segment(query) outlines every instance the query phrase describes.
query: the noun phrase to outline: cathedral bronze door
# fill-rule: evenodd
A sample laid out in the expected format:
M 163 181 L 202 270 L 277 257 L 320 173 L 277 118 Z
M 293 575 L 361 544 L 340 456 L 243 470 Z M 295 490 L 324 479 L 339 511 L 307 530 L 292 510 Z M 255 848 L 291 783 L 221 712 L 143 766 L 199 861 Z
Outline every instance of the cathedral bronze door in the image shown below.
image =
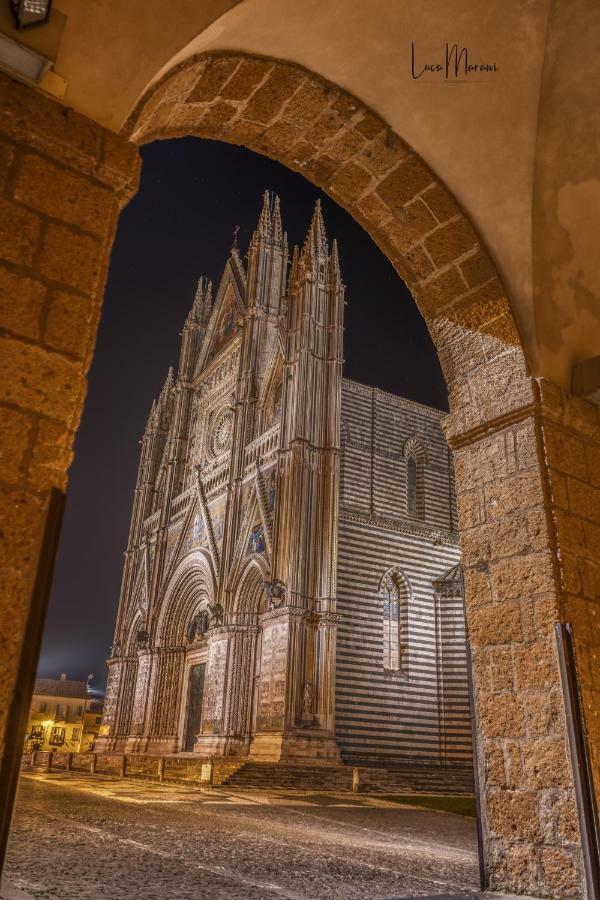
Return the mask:
M 185 731 L 184 752 L 193 752 L 195 741 L 200 729 L 201 715 L 205 675 L 206 663 L 192 665 L 189 672 L 187 714 Z

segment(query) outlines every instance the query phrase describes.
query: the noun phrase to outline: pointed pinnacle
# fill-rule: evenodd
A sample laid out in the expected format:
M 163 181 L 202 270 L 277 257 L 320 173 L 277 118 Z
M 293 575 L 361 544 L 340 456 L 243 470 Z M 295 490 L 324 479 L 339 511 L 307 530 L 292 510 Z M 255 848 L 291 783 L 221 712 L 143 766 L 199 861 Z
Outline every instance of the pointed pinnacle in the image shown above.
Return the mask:
M 339 259 L 337 239 L 333 239 L 332 246 L 330 261 L 331 265 L 330 269 L 331 273 L 333 279 L 337 278 L 341 278 L 340 266 Z
M 283 238 L 281 217 L 280 208 L 280 202 L 279 197 L 275 195 L 272 214 L 272 239 L 274 244 L 280 248 L 283 244 Z
M 155 424 L 156 417 L 157 403 L 155 399 L 153 399 L 149 414 L 147 420 L 144 432 L 146 434 L 154 428 Z
M 293 285 L 297 281 L 299 273 L 299 257 L 300 257 L 298 245 L 294 243 L 291 265 L 289 275 L 289 286 Z
M 167 377 L 164 384 L 159 397 L 158 405 L 162 405 L 168 397 L 174 383 L 174 373 L 172 365 L 168 371 Z
M 321 208 L 320 198 L 317 198 L 313 214 L 305 242 L 305 248 L 308 243 L 312 244 L 311 250 L 317 257 L 322 256 L 326 258 L 328 254 L 327 238 Z
M 269 191 L 265 189 L 263 196 L 263 205 L 258 224 L 256 229 L 263 237 L 267 238 L 271 229 L 270 200 Z

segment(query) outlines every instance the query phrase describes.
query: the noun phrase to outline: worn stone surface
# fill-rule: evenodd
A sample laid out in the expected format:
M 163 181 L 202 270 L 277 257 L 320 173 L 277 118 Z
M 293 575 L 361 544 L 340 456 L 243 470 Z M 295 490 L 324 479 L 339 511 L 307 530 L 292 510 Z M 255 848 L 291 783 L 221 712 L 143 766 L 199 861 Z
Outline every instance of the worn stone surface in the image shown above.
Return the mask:
M 137 150 L 129 144 L 31 88 L 0 73 L 0 302 L 0 493 L 1 497 L 0 560 L 3 576 L 0 598 L 0 767 L 4 764 L 5 741 L 22 741 L 22 735 L 5 735 L 6 723 L 14 696 L 16 671 L 23 648 L 22 641 L 50 488 L 64 488 L 73 440 L 85 393 L 85 379 L 98 318 L 89 311 L 98 308 L 119 208 L 136 187 L 139 167 Z
M 395 898 L 477 891 L 477 852 L 474 820 L 468 818 L 403 806 L 390 800 L 357 795 L 283 791 L 234 793 L 224 790 L 203 792 L 109 778 L 55 775 L 26 777 L 21 783 L 6 872 L 12 883 L 34 897 L 57 899 L 138 897 L 141 884 L 146 898 L 257 898 L 283 897 L 298 900 L 321 898 Z M 70 827 L 56 830 L 58 814 Z

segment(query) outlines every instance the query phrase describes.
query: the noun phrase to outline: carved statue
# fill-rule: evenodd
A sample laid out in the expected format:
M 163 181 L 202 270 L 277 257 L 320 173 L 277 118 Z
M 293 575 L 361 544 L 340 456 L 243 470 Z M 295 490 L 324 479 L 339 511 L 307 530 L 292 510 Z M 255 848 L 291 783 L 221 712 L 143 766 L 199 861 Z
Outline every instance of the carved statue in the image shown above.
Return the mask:
M 286 596 L 286 589 L 284 584 L 276 579 L 272 581 L 264 581 L 263 584 L 264 590 L 268 598 L 269 608 L 271 610 L 279 608 L 285 604 Z
M 204 636 L 209 626 L 209 615 L 207 610 L 203 609 L 193 617 L 187 629 L 187 639 L 191 642 Z
M 312 714 L 313 710 L 313 688 L 312 683 L 308 682 L 304 683 L 303 698 L 303 714 L 308 715 Z
M 111 645 L 109 649 L 109 656 L 111 659 L 117 657 L 121 655 L 121 651 L 122 647 L 121 642 L 117 637 Z
M 136 636 L 136 643 L 140 649 L 146 649 L 150 641 L 150 637 L 149 633 L 145 630 L 142 629 L 137 631 Z
M 224 609 L 220 603 L 216 602 L 215 604 L 208 604 L 208 614 L 210 618 L 210 627 L 216 627 L 222 625 L 223 621 Z

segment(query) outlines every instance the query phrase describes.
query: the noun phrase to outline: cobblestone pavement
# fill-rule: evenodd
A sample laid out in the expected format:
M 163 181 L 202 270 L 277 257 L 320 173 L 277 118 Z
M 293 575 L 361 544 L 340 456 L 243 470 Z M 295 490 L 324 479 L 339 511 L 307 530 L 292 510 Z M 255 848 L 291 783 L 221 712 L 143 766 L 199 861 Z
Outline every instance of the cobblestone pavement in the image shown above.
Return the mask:
M 51 774 L 22 776 L 0 898 L 23 897 L 62 900 L 95 898 L 156 900 L 160 898 L 250 900 L 285 898 L 292 900 L 372 900 L 415 897 L 477 897 L 476 823 L 464 817 L 407 807 L 376 797 L 282 791 L 236 793 L 226 789 L 203 791 L 102 777 Z

